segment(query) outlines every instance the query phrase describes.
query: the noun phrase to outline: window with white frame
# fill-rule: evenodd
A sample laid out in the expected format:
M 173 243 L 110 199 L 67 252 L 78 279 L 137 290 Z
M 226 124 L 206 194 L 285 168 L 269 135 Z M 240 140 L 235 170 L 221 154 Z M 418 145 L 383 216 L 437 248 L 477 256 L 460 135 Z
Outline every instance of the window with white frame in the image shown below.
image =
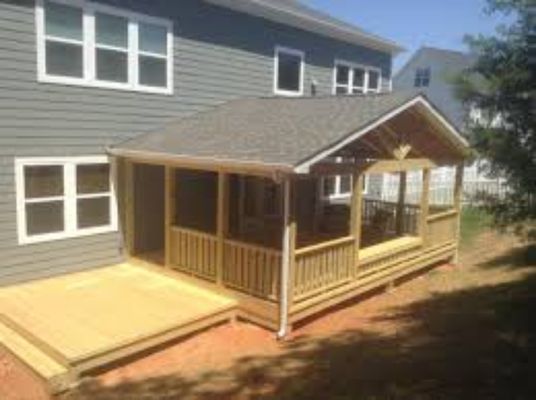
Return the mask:
M 38 47 L 38 73 L 40 81 L 58 83 L 171 94 L 173 90 L 173 25 L 171 21 L 130 12 L 93 2 L 78 0 L 36 0 L 36 8 Z
M 38 158 L 16 159 L 15 164 L 16 174 L 17 208 L 19 243 L 24 244 L 107 232 L 117 230 L 117 216 L 110 167 L 106 157 L 76 157 L 74 158 Z
M 338 95 L 359 94 L 370 92 L 381 92 L 381 70 L 376 68 L 363 66 L 343 61 L 336 61 L 334 71 L 334 87 L 333 92 Z
M 296 50 L 277 46 L 275 50 L 274 65 L 274 93 L 282 95 L 293 96 L 299 96 L 303 94 L 304 82 L 304 52 Z
M 337 199 L 350 197 L 352 192 L 353 182 L 353 176 L 350 174 L 346 175 L 335 175 L 323 178 L 321 184 L 322 182 L 322 197 L 329 199 Z M 368 191 L 368 182 L 369 180 L 367 175 L 365 175 L 363 180 L 363 184 L 362 193 L 367 195 Z M 335 160 L 336 162 L 340 163 L 344 161 L 344 157 L 336 157 Z
M 430 85 L 431 75 L 431 70 L 428 66 L 428 68 L 418 68 L 416 69 L 414 86 L 417 88 L 422 87 L 427 87 Z

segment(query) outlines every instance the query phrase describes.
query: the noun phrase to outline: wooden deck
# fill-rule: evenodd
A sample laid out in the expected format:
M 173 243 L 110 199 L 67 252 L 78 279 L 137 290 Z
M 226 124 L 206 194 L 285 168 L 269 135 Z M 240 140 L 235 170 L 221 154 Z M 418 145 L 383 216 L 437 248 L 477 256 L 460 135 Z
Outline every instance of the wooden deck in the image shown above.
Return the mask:
M 74 381 L 79 374 L 102 366 L 214 324 L 234 318 L 236 306 L 235 300 L 215 293 L 193 284 L 158 273 L 133 264 L 122 264 L 115 266 L 0 289 L 0 342 L 51 384 L 53 390 L 61 390 Z

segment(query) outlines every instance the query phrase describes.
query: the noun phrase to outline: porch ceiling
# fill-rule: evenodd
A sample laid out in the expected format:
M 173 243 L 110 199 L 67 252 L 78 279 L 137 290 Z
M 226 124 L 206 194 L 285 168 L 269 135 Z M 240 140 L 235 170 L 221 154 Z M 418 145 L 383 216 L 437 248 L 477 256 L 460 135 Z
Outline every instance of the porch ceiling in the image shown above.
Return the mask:
M 208 166 L 232 166 L 238 170 L 242 167 L 253 166 L 274 172 L 293 173 L 308 173 L 311 165 L 342 150 L 353 149 L 352 155 L 360 159 L 376 158 L 390 158 L 394 147 L 407 142 L 413 147 L 409 156 L 419 155 L 429 157 L 447 156 L 462 159 L 468 150 L 467 143 L 456 130 L 423 94 L 412 92 L 395 93 L 360 96 L 334 96 L 303 98 L 268 98 L 248 99 L 233 101 L 173 123 L 157 131 L 145 134 L 110 148 L 109 152 L 113 155 L 165 163 L 186 163 L 204 169 Z

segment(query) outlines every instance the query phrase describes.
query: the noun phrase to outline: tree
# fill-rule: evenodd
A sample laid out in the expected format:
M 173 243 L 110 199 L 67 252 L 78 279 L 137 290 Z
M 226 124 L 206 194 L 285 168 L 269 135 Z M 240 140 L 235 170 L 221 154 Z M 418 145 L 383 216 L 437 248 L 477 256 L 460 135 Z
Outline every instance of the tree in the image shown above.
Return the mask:
M 536 75 L 535 39 L 536 5 L 534 0 L 488 0 L 487 13 L 503 13 L 510 16 L 511 23 L 498 28 L 495 36 L 466 36 L 466 42 L 477 58 L 474 66 L 459 76 L 456 83 L 457 96 L 471 109 L 480 111 L 482 118 L 470 123 L 469 132 L 470 140 L 478 156 L 489 160 L 489 172 L 501 174 L 508 180 L 509 191 L 503 199 L 487 199 L 487 206 L 492 212 L 497 223 L 503 226 L 521 222 L 536 221 L 536 146 L 535 115 Z

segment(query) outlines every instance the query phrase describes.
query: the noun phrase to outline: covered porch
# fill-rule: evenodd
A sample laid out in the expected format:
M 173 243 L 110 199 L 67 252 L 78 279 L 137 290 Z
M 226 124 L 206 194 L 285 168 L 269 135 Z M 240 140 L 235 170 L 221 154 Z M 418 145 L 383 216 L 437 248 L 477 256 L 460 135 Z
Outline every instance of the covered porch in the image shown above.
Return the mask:
M 467 144 L 445 118 L 420 94 L 390 94 L 374 96 L 297 99 L 258 99 L 233 102 L 130 141 L 110 150 L 117 159 L 119 173 L 126 249 L 132 257 L 144 259 L 217 292 L 230 296 L 237 301 L 239 315 L 285 335 L 293 324 L 313 314 L 366 291 L 380 287 L 418 270 L 456 257 L 464 157 L 467 153 Z M 444 165 L 456 165 L 458 170 L 451 206 L 435 207 L 429 200 L 431 169 Z M 366 175 L 392 173 L 399 175 L 399 200 L 393 204 L 367 198 L 362 193 Z M 324 181 L 334 176 L 349 176 L 352 195 L 347 203 L 330 205 L 321 195 Z M 408 173 L 422 173 L 423 188 L 419 201 L 412 204 L 407 201 L 405 190 Z

